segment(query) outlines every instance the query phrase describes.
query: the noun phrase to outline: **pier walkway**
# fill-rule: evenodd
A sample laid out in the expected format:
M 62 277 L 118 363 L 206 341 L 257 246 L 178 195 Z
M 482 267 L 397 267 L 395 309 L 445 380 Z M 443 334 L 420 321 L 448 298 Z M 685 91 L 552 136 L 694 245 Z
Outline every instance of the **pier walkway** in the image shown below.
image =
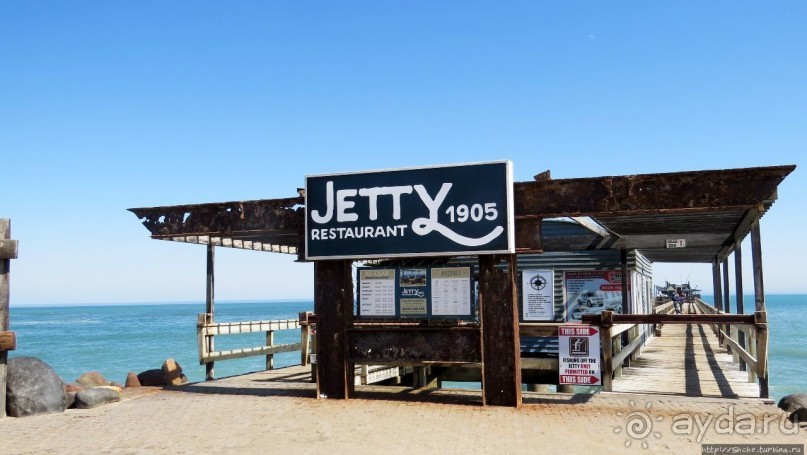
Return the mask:
M 613 381 L 613 392 L 648 394 L 678 395 L 698 397 L 759 398 L 759 389 L 756 382 L 750 382 L 748 373 L 740 370 L 732 355 L 728 353 L 725 347 L 721 347 L 717 337 L 709 326 L 698 324 L 676 325 L 669 324 L 663 327 L 661 336 L 652 337 L 642 350 L 640 357 L 631 363 L 631 367 L 623 367 L 621 377 L 616 377 Z

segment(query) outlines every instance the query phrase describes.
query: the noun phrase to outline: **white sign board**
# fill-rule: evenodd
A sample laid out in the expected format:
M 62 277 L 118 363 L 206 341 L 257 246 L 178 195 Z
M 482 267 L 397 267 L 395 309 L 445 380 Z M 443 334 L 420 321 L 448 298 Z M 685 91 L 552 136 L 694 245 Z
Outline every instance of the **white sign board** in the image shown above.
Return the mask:
M 554 279 L 552 270 L 525 270 L 522 274 L 522 319 L 525 321 L 549 321 L 554 320 Z
M 567 322 L 581 322 L 584 314 L 598 314 L 605 310 L 610 310 L 618 313 L 622 313 L 622 278 L 621 271 L 613 270 L 594 270 L 590 271 L 564 271 L 564 281 L 566 316 Z
M 600 346 L 600 336 L 598 328 L 590 326 L 564 325 L 558 327 L 559 347 L 559 385 L 577 385 L 594 386 L 601 385 Z
M 395 316 L 395 269 L 364 269 L 360 271 L 360 307 L 359 311 L 361 315 L 370 316 Z
M 686 246 L 686 239 L 667 239 L 666 242 L 666 248 L 670 249 L 671 248 L 685 248 Z
M 453 268 L 432 268 L 431 292 L 432 298 L 432 314 L 444 316 L 447 315 L 467 315 L 471 313 L 471 291 L 468 284 L 471 277 L 470 268 L 466 267 L 457 267 Z

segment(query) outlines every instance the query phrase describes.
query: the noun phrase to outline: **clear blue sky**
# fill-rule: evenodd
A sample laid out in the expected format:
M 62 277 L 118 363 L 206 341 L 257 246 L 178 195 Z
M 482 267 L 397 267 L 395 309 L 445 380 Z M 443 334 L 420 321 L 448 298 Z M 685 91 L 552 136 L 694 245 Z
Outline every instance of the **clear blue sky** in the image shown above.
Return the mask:
M 517 181 L 548 169 L 558 178 L 792 164 L 801 165 L 807 149 L 807 3 L 803 2 L 269 2 L 259 1 L 215 2 L 5 1 L 0 8 L 0 216 L 12 219 L 12 236 L 20 241 L 20 258 L 12 262 L 12 305 L 57 303 L 198 300 L 204 297 L 204 247 L 155 241 L 126 208 L 294 196 L 306 174 L 505 159 L 512 159 Z M 807 292 L 803 276 L 806 181 L 801 167 L 780 186 L 780 199 L 762 221 L 767 292 Z M 288 256 L 218 249 L 217 297 L 221 299 L 312 298 L 312 267 Z M 710 266 L 656 266 L 656 281 L 687 279 L 711 291 Z

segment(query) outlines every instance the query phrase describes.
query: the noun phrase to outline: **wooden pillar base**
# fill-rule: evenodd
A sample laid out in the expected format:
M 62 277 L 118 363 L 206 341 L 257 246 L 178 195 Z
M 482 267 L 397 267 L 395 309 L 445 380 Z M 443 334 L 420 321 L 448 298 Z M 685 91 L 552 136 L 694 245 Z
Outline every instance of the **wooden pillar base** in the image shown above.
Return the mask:
M 479 257 L 479 291 L 482 343 L 482 369 L 483 403 L 489 405 L 518 407 L 522 404 L 521 381 L 520 346 L 516 290 L 516 255 L 507 255 L 509 273 L 505 274 L 495 266 L 501 261 L 499 256 L 486 255 Z
M 352 262 L 348 260 L 315 261 L 315 312 L 317 316 L 317 398 L 346 399 L 354 392 L 354 364 L 347 361 L 347 342 L 346 329 L 352 324 L 353 310 Z

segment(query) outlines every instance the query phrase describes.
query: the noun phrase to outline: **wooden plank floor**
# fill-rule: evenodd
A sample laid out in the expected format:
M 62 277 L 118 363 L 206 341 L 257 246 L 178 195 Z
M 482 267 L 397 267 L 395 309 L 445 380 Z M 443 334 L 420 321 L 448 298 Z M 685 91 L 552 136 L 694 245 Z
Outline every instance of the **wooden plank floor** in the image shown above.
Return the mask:
M 652 337 L 642 350 L 640 358 L 629 367 L 623 368 L 622 376 L 613 380 L 613 392 L 679 395 L 698 397 L 718 397 L 759 398 L 759 390 L 757 384 L 748 382 L 748 373 L 739 370 L 731 355 L 727 353 L 725 348 L 720 347 L 717 337 L 708 325 L 691 325 L 667 324 L 662 329 L 662 337 Z

